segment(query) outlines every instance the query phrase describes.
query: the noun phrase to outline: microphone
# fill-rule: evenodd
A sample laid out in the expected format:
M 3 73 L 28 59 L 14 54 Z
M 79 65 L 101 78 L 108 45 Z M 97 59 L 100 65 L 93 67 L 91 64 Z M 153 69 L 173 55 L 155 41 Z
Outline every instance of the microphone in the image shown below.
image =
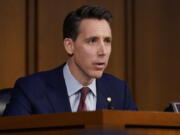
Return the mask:
M 111 97 L 107 97 L 108 106 L 106 107 L 110 110 L 113 110 L 114 108 L 113 104 L 112 103 L 112 98 Z

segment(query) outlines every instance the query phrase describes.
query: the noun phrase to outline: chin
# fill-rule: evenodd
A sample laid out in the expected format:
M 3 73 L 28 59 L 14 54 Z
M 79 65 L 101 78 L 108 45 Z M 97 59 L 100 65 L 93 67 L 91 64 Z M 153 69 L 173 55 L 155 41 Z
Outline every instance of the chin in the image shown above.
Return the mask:
M 101 78 L 103 74 L 103 71 L 96 71 L 94 72 L 90 75 L 94 78 Z

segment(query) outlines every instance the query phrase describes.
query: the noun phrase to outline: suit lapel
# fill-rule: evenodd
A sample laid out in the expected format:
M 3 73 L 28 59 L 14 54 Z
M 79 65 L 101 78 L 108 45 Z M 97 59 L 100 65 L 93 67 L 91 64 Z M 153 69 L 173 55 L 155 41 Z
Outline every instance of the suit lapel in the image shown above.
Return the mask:
M 107 89 L 106 84 L 108 82 L 103 82 L 102 77 L 101 79 L 97 79 L 96 83 L 97 93 L 97 101 L 96 110 L 98 110 L 107 109 L 108 105 L 107 98 L 109 94 L 108 93 L 108 89 L 107 91 L 108 87 Z
M 63 75 L 63 66 L 61 66 L 61 67 L 54 70 L 53 70 L 48 79 L 49 89 L 47 92 L 47 96 L 50 103 L 53 108 L 54 112 L 71 112 L 71 109 L 66 87 Z

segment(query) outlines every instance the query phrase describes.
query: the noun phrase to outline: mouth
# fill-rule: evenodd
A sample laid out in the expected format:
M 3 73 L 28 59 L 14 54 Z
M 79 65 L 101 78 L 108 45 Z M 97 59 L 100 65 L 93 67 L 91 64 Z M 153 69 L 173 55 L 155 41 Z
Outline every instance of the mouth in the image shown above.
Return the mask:
M 97 70 L 101 70 L 104 69 L 106 64 L 103 62 L 96 62 L 98 63 L 94 63 L 94 65 Z

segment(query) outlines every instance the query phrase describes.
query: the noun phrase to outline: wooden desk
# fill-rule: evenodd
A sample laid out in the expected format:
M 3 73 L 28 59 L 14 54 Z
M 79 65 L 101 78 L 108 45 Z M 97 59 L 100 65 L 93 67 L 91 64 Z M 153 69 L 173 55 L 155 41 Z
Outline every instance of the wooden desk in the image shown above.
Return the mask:
M 107 128 L 116 128 L 125 130 L 129 132 L 136 133 L 144 133 L 147 135 L 180 135 L 180 114 L 176 113 L 154 112 L 144 112 L 140 111 L 136 112 L 130 111 L 118 111 L 105 110 L 101 111 L 90 112 L 68 113 L 53 114 L 41 115 L 22 116 L 18 116 L 0 117 L 0 135 L 37 135 L 35 134 L 42 135 L 66 135 L 81 131 L 82 130 L 92 128 L 106 129 Z

